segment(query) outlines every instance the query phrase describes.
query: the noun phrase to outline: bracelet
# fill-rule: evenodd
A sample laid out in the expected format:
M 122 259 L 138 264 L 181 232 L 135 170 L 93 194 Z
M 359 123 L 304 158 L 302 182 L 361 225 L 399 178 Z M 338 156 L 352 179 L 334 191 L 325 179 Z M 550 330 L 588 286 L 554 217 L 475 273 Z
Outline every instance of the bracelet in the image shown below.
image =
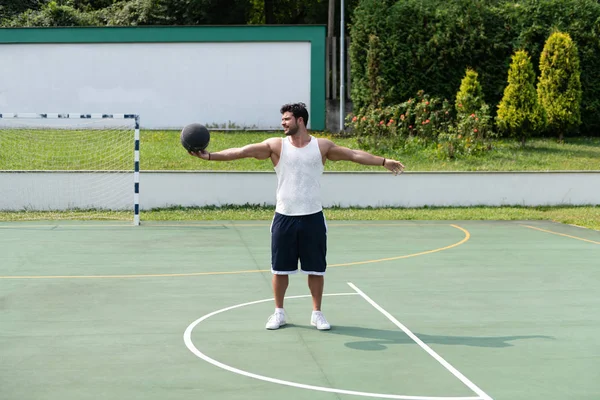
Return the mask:
M 208 155 L 208 159 L 210 162 L 211 158 L 211 154 L 209 151 Z
M 384 158 L 383 161 L 382 166 L 385 166 L 386 158 Z

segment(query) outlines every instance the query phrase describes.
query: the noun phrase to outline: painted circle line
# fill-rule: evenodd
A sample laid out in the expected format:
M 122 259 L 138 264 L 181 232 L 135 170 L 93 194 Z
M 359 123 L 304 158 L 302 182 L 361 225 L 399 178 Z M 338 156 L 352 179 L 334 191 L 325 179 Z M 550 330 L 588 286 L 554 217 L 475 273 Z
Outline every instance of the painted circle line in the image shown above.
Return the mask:
M 414 396 L 387 394 L 364 392 L 333 388 L 310 385 L 273 378 L 249 372 L 227 365 L 208 356 L 195 347 L 191 338 L 192 332 L 197 325 L 215 315 L 235 309 L 256 304 L 273 301 L 272 298 L 262 300 L 254 301 L 235 305 L 218 310 L 205 315 L 191 323 L 186 329 L 183 336 L 184 342 L 186 346 L 194 355 L 215 366 L 233 373 L 260 380 L 272 383 L 310 390 L 359 396 L 379 398 L 409 400 L 477 400 L 482 398 L 473 396 L 467 397 L 442 397 Z M 346 296 L 359 295 L 355 292 L 345 293 L 324 294 L 323 296 Z M 285 299 L 294 299 L 310 297 L 310 295 L 287 296 Z

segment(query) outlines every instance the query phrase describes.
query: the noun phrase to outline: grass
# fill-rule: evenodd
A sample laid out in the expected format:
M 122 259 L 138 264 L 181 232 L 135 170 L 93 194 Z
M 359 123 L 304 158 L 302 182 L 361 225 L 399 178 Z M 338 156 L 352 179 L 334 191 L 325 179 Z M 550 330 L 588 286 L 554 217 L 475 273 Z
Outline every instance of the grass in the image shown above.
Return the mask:
M 419 208 L 382 208 L 378 209 L 366 208 L 331 208 L 324 210 L 328 220 L 479 220 L 499 221 L 548 220 L 567 224 L 571 224 L 600 231 L 600 206 L 559 206 L 555 207 L 459 207 Z M 208 207 L 188 208 L 179 207 L 144 211 L 141 214 L 142 221 L 202 221 L 263 220 L 268 221 L 272 219 L 274 208 L 270 207 L 248 205 L 242 206 Z M 132 212 L 124 212 L 72 211 L 55 213 L 51 212 L 0 212 L 0 221 L 63 220 L 109 220 L 132 221 Z
M 437 159 L 425 152 L 402 153 L 394 152 L 378 153 L 383 157 L 397 159 L 404 163 L 409 171 L 545 171 L 568 170 L 600 170 L 600 138 L 571 138 L 562 144 L 550 139 L 533 139 L 523 149 L 516 141 L 495 141 L 494 150 L 483 156 L 450 161 Z M 251 159 L 238 160 L 231 162 L 205 162 L 187 155 L 180 145 L 178 132 L 157 131 L 144 133 L 141 138 L 142 170 L 225 170 L 272 171 L 271 162 Z M 216 151 L 227 148 L 243 146 L 250 143 L 256 143 L 273 136 L 281 136 L 279 132 L 234 133 L 212 132 L 209 151 Z M 381 171 L 379 167 L 364 166 L 349 162 L 327 162 L 326 171 Z M 315 132 L 314 136 L 331 138 L 339 145 L 355 149 L 360 149 L 355 138 L 335 138 Z
M 600 138 L 569 138 L 562 144 L 552 139 L 532 139 L 523 149 L 516 141 L 504 140 L 497 140 L 492 151 L 482 156 L 452 160 L 437 159 L 434 155 L 426 151 L 400 152 L 384 152 L 377 155 L 399 160 L 405 164 L 408 171 L 546 171 L 569 170 L 600 170 Z M 188 155 L 179 143 L 179 131 L 141 131 L 140 165 L 142 170 L 196 170 L 273 171 L 270 161 L 261 161 L 253 159 L 244 159 L 231 162 L 207 162 Z M 272 136 L 281 136 L 281 132 L 220 132 L 216 131 L 211 133 L 210 152 L 259 142 Z M 0 170 L 31 169 L 32 161 L 40 157 L 39 153 L 16 158 L 14 154 L 30 153 L 29 147 L 24 147 L 23 142 L 15 141 L 2 142 L 0 134 Z M 69 169 L 79 159 L 77 153 L 67 157 L 61 157 L 61 144 L 55 141 L 52 146 L 42 149 L 46 159 L 52 159 L 52 165 L 47 169 Z M 381 171 L 380 167 L 364 166 L 349 162 L 327 162 L 326 171 Z M 332 138 L 323 133 L 313 132 L 316 137 L 329 137 L 341 146 L 358 149 L 356 138 Z M 106 149 L 97 153 L 106 154 Z M 86 163 L 86 168 L 91 168 L 90 163 Z M 124 151 L 128 153 L 131 149 L 127 147 Z M 103 147 L 96 144 L 93 148 Z

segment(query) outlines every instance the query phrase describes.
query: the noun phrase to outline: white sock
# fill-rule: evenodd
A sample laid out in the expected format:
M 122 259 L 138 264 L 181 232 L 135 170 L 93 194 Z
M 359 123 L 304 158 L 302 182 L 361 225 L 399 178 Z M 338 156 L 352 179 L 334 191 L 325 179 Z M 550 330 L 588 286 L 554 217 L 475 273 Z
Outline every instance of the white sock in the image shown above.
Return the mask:
M 321 313 L 320 309 L 319 311 L 313 310 L 312 313 L 313 315 L 318 314 L 320 314 Z
M 275 314 L 276 313 L 284 314 L 285 313 L 283 308 L 276 308 L 275 310 Z

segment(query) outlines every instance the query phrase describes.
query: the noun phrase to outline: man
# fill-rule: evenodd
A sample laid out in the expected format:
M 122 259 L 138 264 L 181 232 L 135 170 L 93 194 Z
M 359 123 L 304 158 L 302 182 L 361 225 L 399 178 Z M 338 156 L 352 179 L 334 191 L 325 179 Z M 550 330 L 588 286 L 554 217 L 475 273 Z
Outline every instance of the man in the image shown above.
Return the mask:
M 229 161 L 244 158 L 271 159 L 278 178 L 275 213 L 271 226 L 271 264 L 275 311 L 268 319 L 265 329 L 277 329 L 286 324 L 284 308 L 284 298 L 289 282 L 289 274 L 297 272 L 299 259 L 302 271 L 308 275 L 308 285 L 312 296 L 313 310 L 311 317 L 311 324 L 320 330 L 330 330 L 330 325 L 321 311 L 321 307 L 326 266 L 327 229 L 321 203 L 320 180 L 326 160 L 337 161 L 350 161 L 365 165 L 379 165 L 396 174 L 404 172 L 404 165 L 397 161 L 376 156 L 363 151 L 338 146 L 328 139 L 318 139 L 309 134 L 306 127 L 309 117 L 305 104 L 297 103 L 283 105 L 280 111 L 282 115 L 281 122 L 286 137 L 269 138 L 260 143 L 247 145 L 240 148 L 232 148 L 212 153 L 202 151 L 190 154 L 205 160 L 216 161 Z

